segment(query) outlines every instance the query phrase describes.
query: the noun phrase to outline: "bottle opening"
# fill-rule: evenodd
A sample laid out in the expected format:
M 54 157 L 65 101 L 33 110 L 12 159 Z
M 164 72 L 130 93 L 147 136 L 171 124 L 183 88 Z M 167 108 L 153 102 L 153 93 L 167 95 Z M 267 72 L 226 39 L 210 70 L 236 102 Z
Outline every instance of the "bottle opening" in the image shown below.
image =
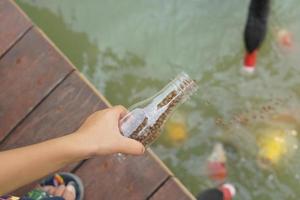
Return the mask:
M 191 79 L 188 74 L 184 73 L 186 72 L 182 72 L 173 80 L 173 84 L 177 85 L 176 86 L 177 92 L 178 90 L 179 95 L 183 95 L 186 98 L 190 96 L 197 91 L 198 87 L 195 81 L 196 80 Z

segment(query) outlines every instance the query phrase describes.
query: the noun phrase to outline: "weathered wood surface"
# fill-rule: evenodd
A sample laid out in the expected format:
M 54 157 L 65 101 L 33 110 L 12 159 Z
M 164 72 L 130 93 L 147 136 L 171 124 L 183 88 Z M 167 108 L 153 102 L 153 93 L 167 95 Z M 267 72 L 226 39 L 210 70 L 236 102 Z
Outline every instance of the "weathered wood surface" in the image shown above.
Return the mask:
M 116 155 L 103 158 L 96 158 L 86 161 L 76 172 L 83 180 L 86 189 L 85 198 L 88 199 L 101 199 L 105 200 L 118 199 L 124 199 L 137 200 L 146 199 L 150 196 L 152 192 L 156 190 L 170 175 L 168 171 L 161 167 L 159 163 L 154 161 L 152 155 L 147 153 L 143 156 L 134 157 L 132 156 L 127 156 L 125 160 L 121 160 L 116 157 Z
M 56 50 L 43 36 L 36 28 L 33 28 L 19 41 L 15 45 L 0 61 L 0 120 L 0 142 L 36 105 L 54 88 L 74 69 Z
M 190 192 L 186 190 L 186 189 L 175 177 L 171 177 L 166 181 L 152 197 L 150 197 L 150 200 L 193 200 L 195 199 Z
M 53 91 L 47 97 L 27 118 L 12 132 L 12 136 L 5 140 L 0 147 L 1 150 L 9 149 L 43 141 L 49 139 L 61 136 L 75 131 L 90 114 L 96 111 L 107 107 L 89 87 L 86 83 L 82 81 L 77 72 L 73 72 Z
M 0 103 L 0 151 L 35 143 L 67 134 L 76 130 L 89 115 L 97 110 L 108 107 L 109 103 L 96 91 L 94 87 L 82 77 L 72 65 L 45 36 L 36 28 L 31 28 L 32 24 L 13 2 L 9 0 L 0 0 Z M 189 193 L 176 181 L 172 181 L 172 174 L 150 150 L 144 156 L 136 157 L 128 156 L 126 160 L 120 162 L 115 156 L 102 156 L 68 166 L 61 170 L 75 172 L 83 179 L 86 191 L 85 199 L 91 200 L 96 199 L 134 199 L 168 199 L 177 199 L 171 194 L 164 193 L 174 193 L 183 199 L 190 199 Z M 31 184 L 17 191 L 17 195 L 23 193 L 35 184 Z
M 22 37 L 27 30 L 33 25 L 17 6 L 14 5 L 14 3 L 8 0 L 0 0 L 0 57 L 11 47 L 12 47 L 15 42 Z

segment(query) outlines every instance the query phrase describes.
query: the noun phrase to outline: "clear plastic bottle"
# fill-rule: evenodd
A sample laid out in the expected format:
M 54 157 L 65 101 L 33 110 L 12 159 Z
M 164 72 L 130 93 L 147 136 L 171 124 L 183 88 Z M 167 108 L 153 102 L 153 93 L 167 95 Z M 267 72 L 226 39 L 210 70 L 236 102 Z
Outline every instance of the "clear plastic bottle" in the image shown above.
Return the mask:
M 121 133 L 125 136 L 136 140 L 140 142 L 147 147 L 156 140 L 159 136 L 161 132 L 163 126 L 166 121 L 171 114 L 178 106 L 184 102 L 197 90 L 197 86 L 194 80 L 191 79 L 186 73 L 182 72 L 178 76 L 152 97 L 134 105 L 129 108 L 129 113 L 125 117 L 121 119 L 120 123 L 120 127 Z

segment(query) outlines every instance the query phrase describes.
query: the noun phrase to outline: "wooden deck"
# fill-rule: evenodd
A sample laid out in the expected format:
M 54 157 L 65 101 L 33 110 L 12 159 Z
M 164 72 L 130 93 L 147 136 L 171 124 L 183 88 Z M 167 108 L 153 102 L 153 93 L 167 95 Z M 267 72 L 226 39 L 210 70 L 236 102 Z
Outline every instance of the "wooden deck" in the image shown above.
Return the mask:
M 0 0 L 0 131 L 0 151 L 39 142 L 67 134 L 77 129 L 86 117 L 97 110 L 106 108 L 110 105 L 105 99 L 77 70 L 71 63 L 39 29 L 29 19 L 11 0 Z M 176 200 L 195 199 L 182 185 L 150 149 L 144 156 L 130 157 L 121 164 L 112 156 L 104 156 L 76 163 L 65 167 L 62 171 L 71 171 L 77 174 L 83 179 L 86 192 L 85 199 L 90 200 L 98 199 L 109 200 L 131 199 Z M 33 186 L 29 185 L 16 191 L 15 194 L 21 194 Z

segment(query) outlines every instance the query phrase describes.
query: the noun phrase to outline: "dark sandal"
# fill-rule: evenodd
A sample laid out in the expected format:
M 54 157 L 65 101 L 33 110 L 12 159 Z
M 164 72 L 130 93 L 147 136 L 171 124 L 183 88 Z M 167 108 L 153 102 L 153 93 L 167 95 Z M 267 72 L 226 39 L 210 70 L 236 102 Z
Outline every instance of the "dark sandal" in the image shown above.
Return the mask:
M 71 173 L 61 172 L 60 172 L 53 175 L 51 175 L 42 180 L 40 183 L 41 186 L 48 186 L 46 185 L 54 186 L 58 186 L 63 184 L 65 185 L 72 184 L 74 187 L 76 192 L 76 196 L 75 200 L 83 200 L 84 194 L 84 188 L 81 179 L 76 175 Z

